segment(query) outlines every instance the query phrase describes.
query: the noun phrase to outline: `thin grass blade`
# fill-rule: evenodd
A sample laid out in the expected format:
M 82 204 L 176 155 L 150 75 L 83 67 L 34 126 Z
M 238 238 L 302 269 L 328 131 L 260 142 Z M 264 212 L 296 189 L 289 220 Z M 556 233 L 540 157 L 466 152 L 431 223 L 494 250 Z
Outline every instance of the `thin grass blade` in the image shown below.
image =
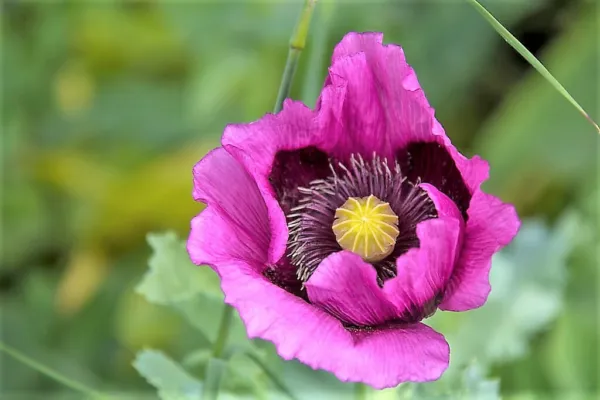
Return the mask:
M 44 375 L 56 381 L 73 390 L 86 395 L 86 398 L 97 400 L 110 400 L 110 397 L 71 379 L 55 371 L 2 342 L 0 342 L 0 350 L 22 363 Z
M 484 7 L 476 0 L 467 0 L 492 26 L 509 45 L 514 49 L 534 68 L 565 98 L 591 123 L 600 135 L 600 127 L 568 92 L 553 76 L 537 58 L 514 36 Z

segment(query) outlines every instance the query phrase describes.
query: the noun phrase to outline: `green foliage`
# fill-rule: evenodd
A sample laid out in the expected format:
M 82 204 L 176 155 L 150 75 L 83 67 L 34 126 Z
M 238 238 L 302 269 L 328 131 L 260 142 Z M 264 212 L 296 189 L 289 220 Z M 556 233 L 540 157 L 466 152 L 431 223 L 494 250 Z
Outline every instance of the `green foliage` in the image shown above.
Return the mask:
M 179 240 L 174 232 L 169 232 L 164 234 L 149 234 L 147 238 L 149 244 L 153 250 L 153 254 L 149 262 L 150 269 L 136 289 L 138 293 L 142 294 L 151 302 L 163 305 L 173 304 L 188 300 L 199 293 L 211 298 L 220 299 L 221 293 L 218 289 L 218 277 L 208 268 L 198 268 L 191 263 L 185 248 L 185 243 Z
M 202 383 L 188 374 L 184 369 L 171 359 L 160 351 L 150 350 L 144 350 L 137 355 L 133 365 L 140 374 L 153 386 L 158 390 L 159 397 L 163 400 L 194 400 L 199 399 L 202 392 Z
M 148 234 L 148 242 L 153 250 L 149 263 L 149 270 L 136 288 L 137 292 L 153 303 L 171 307 L 185 317 L 188 322 L 203 336 L 208 347 L 189 352 L 184 360 L 184 364 L 200 372 L 211 388 L 220 385 L 215 379 L 220 380 L 223 374 L 226 378 L 223 386 L 239 394 L 248 390 L 262 390 L 264 386 L 263 372 L 260 367 L 243 356 L 243 352 L 261 353 L 247 338 L 243 324 L 236 313 L 234 313 L 227 340 L 227 361 L 212 357 L 210 347 L 217 339 L 219 323 L 225 308 L 223 296 L 219 288 L 219 281 L 213 270 L 205 266 L 199 267 L 192 264 L 186 250 L 185 243 L 172 232 L 159 234 Z
M 463 370 L 458 378 L 451 380 L 445 377 L 435 383 L 427 384 L 408 384 L 401 386 L 398 390 L 400 393 L 399 399 L 422 400 L 500 400 L 499 385 L 499 381 L 486 378 L 485 373 L 481 366 L 476 364 L 472 364 Z
M 218 278 L 213 270 L 205 266 L 199 267 L 192 264 L 187 253 L 185 242 L 180 240 L 173 231 L 161 234 L 149 234 L 147 239 L 153 251 L 149 264 L 150 268 L 136 289 L 138 293 L 145 297 L 149 302 L 165 306 L 171 306 L 185 317 L 191 325 L 197 329 L 211 342 L 215 342 L 218 329 L 218 324 L 214 322 L 219 320 L 224 308 L 223 294 L 220 290 Z M 236 313 L 233 323 L 230 340 L 234 343 L 243 346 L 247 342 L 245 332 L 241 321 Z

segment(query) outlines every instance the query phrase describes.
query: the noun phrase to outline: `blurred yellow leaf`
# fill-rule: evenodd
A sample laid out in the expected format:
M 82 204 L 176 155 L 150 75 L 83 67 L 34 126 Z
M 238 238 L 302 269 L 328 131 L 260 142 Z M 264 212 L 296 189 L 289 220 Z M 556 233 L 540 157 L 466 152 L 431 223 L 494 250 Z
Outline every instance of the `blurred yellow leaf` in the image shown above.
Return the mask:
M 82 62 L 74 60 L 65 64 L 58 72 L 55 79 L 54 86 L 55 100 L 59 109 L 67 116 L 76 116 L 89 109 L 92 103 L 95 92 L 95 84 L 91 75 L 86 69 Z
M 102 282 L 106 276 L 107 272 L 106 257 L 101 251 L 89 249 L 80 249 L 76 248 L 71 255 L 56 292 L 56 308 L 59 313 L 66 316 L 70 316 L 79 310 L 95 293 L 98 287 Z

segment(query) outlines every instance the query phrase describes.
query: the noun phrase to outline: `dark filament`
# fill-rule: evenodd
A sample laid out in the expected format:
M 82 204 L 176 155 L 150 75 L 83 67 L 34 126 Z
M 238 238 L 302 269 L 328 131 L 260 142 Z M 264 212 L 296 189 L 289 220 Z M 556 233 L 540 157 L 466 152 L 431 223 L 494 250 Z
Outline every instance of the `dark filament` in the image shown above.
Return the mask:
M 337 242 L 332 229 L 336 210 L 350 197 L 360 198 L 374 195 L 382 201 L 387 202 L 398 217 L 399 234 L 393 252 L 383 260 L 373 263 L 378 275 L 378 282 L 381 286 L 385 280 L 396 276 L 396 259 L 411 248 L 420 247 L 416 231 L 417 224 L 425 220 L 437 217 L 437 211 L 427 192 L 419 187 L 420 179 L 411 182 L 404 176 L 397 161 L 391 169 L 387 161 L 374 155 L 371 161 L 367 162 L 359 155 L 350 157 L 349 167 L 341 163 L 330 162 L 331 175 L 323 179 L 315 179 L 306 187 L 298 188 L 301 196 L 297 206 L 291 209 L 291 213 L 287 215 L 289 231 L 288 254 L 291 264 L 295 267 L 298 279 L 303 282 L 307 281 L 323 259 L 329 255 L 342 249 Z

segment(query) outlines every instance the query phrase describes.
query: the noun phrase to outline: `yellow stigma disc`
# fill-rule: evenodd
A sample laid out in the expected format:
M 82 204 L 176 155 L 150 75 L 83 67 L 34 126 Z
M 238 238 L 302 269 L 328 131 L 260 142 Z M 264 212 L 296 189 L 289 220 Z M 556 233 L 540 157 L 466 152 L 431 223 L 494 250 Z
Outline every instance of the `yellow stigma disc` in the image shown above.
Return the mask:
M 392 210 L 389 204 L 380 200 L 376 196 L 371 195 L 367 197 L 359 198 L 350 197 L 341 207 L 336 210 L 334 222 L 332 228 L 338 243 L 343 249 L 351 251 L 361 256 L 364 261 L 371 262 L 380 261 L 392 253 L 399 233 L 398 226 L 398 218 Z

